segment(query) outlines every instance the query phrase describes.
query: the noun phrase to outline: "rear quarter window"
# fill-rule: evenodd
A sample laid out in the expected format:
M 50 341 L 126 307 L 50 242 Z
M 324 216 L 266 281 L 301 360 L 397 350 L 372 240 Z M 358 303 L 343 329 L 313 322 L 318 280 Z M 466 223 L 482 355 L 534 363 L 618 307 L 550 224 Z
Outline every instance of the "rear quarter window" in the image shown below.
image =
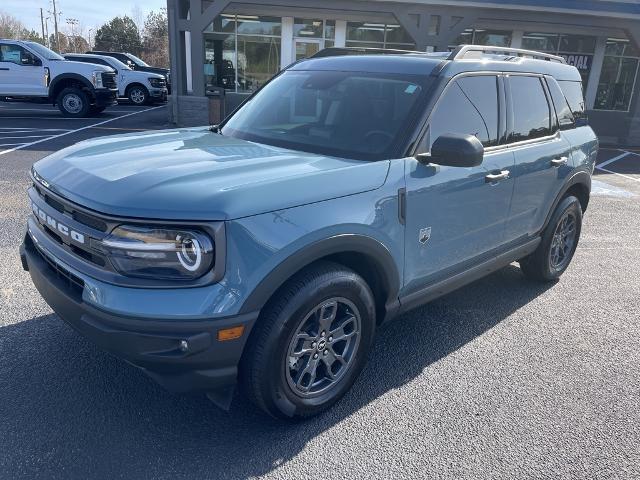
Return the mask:
M 581 82 L 569 81 L 557 81 L 571 109 L 573 115 L 575 119 L 585 118 L 586 116 L 585 100 L 584 100 L 582 84 Z

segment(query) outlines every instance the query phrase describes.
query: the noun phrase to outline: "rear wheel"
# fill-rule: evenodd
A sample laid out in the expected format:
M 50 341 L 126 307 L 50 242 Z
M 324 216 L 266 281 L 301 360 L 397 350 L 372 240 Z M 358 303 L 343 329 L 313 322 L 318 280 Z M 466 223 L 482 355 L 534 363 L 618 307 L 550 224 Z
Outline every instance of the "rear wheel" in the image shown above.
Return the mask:
M 57 98 L 57 105 L 62 114 L 67 117 L 86 117 L 90 110 L 90 101 L 88 96 L 85 92 L 78 88 L 70 87 L 62 90 Z
M 582 210 L 579 200 L 573 196 L 567 196 L 560 202 L 543 234 L 541 242 L 536 251 L 519 262 L 523 273 L 529 278 L 539 281 L 553 281 L 559 278 L 569 266 L 577 247 L 581 231 L 582 217 Z
M 240 380 L 244 391 L 255 404 L 274 417 L 283 418 L 299 418 L 313 416 L 329 408 L 348 391 L 365 364 L 375 331 L 375 305 L 372 293 L 365 281 L 356 273 L 337 264 L 323 262 L 297 275 L 288 282 L 266 308 L 251 334 L 240 368 Z

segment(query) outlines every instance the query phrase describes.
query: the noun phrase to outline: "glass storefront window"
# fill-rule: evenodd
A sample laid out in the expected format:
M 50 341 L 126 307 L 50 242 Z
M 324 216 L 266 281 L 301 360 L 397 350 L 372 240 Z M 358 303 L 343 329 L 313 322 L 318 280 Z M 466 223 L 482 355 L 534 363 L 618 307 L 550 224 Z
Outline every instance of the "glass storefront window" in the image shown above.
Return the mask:
M 482 30 L 476 29 L 474 32 L 474 44 L 491 46 L 506 47 L 510 46 L 512 33 L 511 31 L 486 30 Z
M 568 64 L 575 66 L 579 71 L 581 75 L 584 88 L 586 89 L 595 50 L 596 37 L 584 35 L 562 34 L 531 32 L 525 32 L 522 41 L 522 48 L 555 54 L 564 57 Z
M 391 43 L 400 44 L 412 44 L 414 41 L 412 37 L 408 34 L 404 28 L 399 25 L 395 24 L 386 25 L 385 36 L 385 43 L 387 44 Z
M 448 46 L 451 50 L 459 45 L 468 44 L 494 46 L 510 46 L 512 34 L 511 31 L 492 30 L 482 29 L 469 29 L 465 29 L 456 39 L 453 45 Z
M 346 37 L 348 41 L 375 42 L 383 45 L 384 41 L 385 25 L 383 24 L 360 22 L 347 22 L 347 35 Z
M 293 37 L 323 38 L 323 20 L 317 20 L 294 18 L 294 24 Z
M 523 35 L 522 42 L 522 48 L 532 50 L 549 53 L 557 53 L 559 44 L 559 35 L 556 34 L 528 32 Z
M 276 37 L 271 37 L 238 35 L 237 39 L 238 91 L 255 91 L 263 85 L 274 75 L 280 70 L 280 38 Z
M 204 65 L 205 88 L 217 86 L 233 91 L 253 91 L 261 86 L 280 70 L 281 19 L 277 17 L 268 17 L 222 14 L 215 18 L 213 22 L 203 30 L 205 52 Z
M 347 22 L 347 29 L 346 46 L 351 47 L 376 48 L 384 48 L 408 50 L 415 50 L 415 45 L 413 39 L 403 27 L 397 24 L 382 24 L 362 22 Z
M 247 35 L 266 35 L 281 36 L 281 17 L 263 17 L 244 15 L 237 15 L 237 33 Z
M 610 38 L 606 40 L 605 55 L 624 56 L 636 57 L 640 57 L 640 51 L 627 39 Z
M 637 77 L 639 58 L 637 49 L 625 39 L 610 39 L 606 42 L 605 56 L 598 86 L 594 108 L 600 110 L 629 111 L 632 94 Z
M 592 36 L 578 35 L 561 35 L 558 51 L 560 52 L 575 53 L 593 53 L 595 50 L 596 37 Z
M 327 39 L 335 39 L 335 21 L 333 20 L 326 20 L 325 22 L 324 33 L 324 37 Z

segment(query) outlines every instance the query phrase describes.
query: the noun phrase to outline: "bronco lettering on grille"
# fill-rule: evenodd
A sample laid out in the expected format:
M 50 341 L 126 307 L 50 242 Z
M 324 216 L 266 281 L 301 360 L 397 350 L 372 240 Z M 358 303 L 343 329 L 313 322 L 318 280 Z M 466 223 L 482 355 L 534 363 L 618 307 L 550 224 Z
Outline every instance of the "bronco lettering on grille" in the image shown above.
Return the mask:
M 64 237 L 69 238 L 80 244 L 85 244 L 85 236 L 82 234 L 70 228 L 56 219 L 48 215 L 33 202 L 31 202 L 32 210 L 34 214 L 42 224 L 47 226 L 52 230 Z

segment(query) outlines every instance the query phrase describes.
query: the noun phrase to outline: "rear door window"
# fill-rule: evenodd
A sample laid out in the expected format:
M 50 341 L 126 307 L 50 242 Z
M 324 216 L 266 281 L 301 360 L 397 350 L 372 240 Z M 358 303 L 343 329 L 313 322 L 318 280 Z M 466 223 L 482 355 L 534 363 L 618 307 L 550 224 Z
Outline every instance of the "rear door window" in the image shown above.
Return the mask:
M 511 89 L 513 127 L 510 136 L 510 142 L 516 142 L 543 137 L 550 135 L 552 131 L 551 111 L 540 77 L 520 76 L 509 76 L 510 91 Z
M 490 75 L 464 77 L 455 80 L 447 89 L 438 103 L 431 116 L 429 132 L 429 141 L 431 146 L 439 136 L 450 133 L 457 133 L 474 135 L 486 146 L 496 145 L 498 140 L 498 121 L 499 117 L 497 77 Z

